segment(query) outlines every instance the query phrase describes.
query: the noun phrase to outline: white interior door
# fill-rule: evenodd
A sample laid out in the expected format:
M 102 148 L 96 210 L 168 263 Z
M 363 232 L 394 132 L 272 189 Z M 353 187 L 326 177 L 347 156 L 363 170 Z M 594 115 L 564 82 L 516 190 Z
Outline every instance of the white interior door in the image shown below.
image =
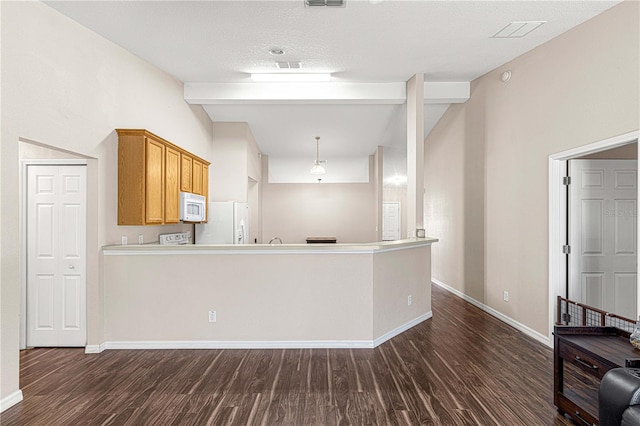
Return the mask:
M 637 287 L 637 234 L 636 230 L 637 204 L 637 160 L 569 160 L 569 167 L 571 181 L 569 188 L 569 240 L 571 251 L 569 258 L 569 298 L 600 309 L 633 319 L 636 315 Z
M 400 206 L 400 202 L 387 202 L 383 204 L 382 236 L 382 241 L 390 241 L 399 240 L 401 237 L 401 227 Z
M 48 346 L 86 346 L 86 166 L 49 166 L 29 165 L 27 170 L 27 346 L 37 347 Z

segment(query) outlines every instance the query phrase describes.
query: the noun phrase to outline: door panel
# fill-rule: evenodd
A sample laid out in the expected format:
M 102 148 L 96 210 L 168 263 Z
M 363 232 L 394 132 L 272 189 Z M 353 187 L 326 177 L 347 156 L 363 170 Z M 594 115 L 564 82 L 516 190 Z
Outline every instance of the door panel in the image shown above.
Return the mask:
M 604 239 L 603 232 L 603 215 L 604 200 L 582 200 L 582 205 L 581 209 L 582 217 L 582 228 L 581 232 L 582 238 L 582 255 L 599 255 L 603 253 L 603 243 Z
M 27 171 L 27 346 L 84 346 L 86 341 L 86 166 L 43 166 L 29 165 Z
M 615 170 L 615 189 L 636 189 L 637 183 L 637 172 L 634 170 Z
M 35 314 L 35 325 L 38 330 L 54 330 L 54 276 L 52 275 L 41 274 L 36 277 L 36 281 L 34 284 L 34 289 L 33 298 L 36 302 L 35 306 L 36 308 L 33 313 Z
M 389 202 L 387 203 L 383 203 L 382 234 L 382 241 L 388 241 L 399 240 L 401 237 L 401 231 L 400 202 Z
M 603 274 L 593 273 L 586 273 L 582 275 L 583 289 L 583 293 L 585 296 L 584 303 L 590 306 L 594 306 L 595 307 L 603 305 Z
M 636 207 L 636 200 L 614 200 L 614 211 L 606 213 L 613 215 L 614 221 L 614 253 L 617 255 L 635 255 L 636 251 L 636 222 L 634 214 L 637 210 Z
M 569 167 L 572 181 L 569 187 L 569 243 L 571 247 L 569 258 L 569 298 L 603 310 L 634 319 L 636 315 L 637 270 L 636 260 L 637 252 L 637 160 L 569 160 Z
M 36 255 L 39 260 L 49 259 L 53 258 L 54 239 L 53 230 L 56 225 L 54 221 L 54 204 L 43 204 L 36 205 L 36 215 L 35 222 L 37 237 Z
M 636 314 L 635 310 L 636 292 L 637 292 L 636 285 L 636 274 L 630 273 L 616 273 L 614 279 L 615 285 L 615 289 L 613 293 L 614 301 L 614 312 L 622 316 L 629 318 L 635 318 Z
M 64 204 L 62 208 L 62 219 L 64 232 L 62 234 L 62 256 L 66 259 L 76 259 L 80 257 L 82 244 L 81 237 L 82 232 L 76 228 L 76 224 L 81 221 L 81 206 L 78 204 Z
M 82 294 L 81 287 L 80 276 L 76 275 L 66 274 L 63 277 L 63 295 L 62 299 L 63 303 L 63 315 L 62 328 L 65 330 L 77 330 L 81 328 L 80 310 L 78 309 L 81 303 L 81 298 Z

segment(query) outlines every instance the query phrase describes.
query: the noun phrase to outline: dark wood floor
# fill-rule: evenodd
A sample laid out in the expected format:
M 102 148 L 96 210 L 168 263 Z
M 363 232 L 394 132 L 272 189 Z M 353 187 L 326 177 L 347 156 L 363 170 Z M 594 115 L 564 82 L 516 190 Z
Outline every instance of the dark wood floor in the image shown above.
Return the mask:
M 82 349 L 34 349 L 21 352 L 21 386 L 25 400 L 0 415 L 1 425 L 202 425 L 209 424 L 302 425 L 367 424 L 390 425 L 570 425 L 570 421 L 558 416 L 552 401 L 553 365 L 551 350 L 438 287 L 433 286 L 433 318 L 373 349 L 203 350 L 110 350 L 97 355 L 85 355 Z

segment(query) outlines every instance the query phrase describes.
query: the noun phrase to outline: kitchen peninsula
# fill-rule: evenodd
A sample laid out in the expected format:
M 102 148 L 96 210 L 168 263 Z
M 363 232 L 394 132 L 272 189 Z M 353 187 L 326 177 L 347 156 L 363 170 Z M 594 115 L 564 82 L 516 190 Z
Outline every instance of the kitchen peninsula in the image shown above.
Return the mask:
M 328 347 L 371 348 L 431 317 L 431 246 L 437 239 L 421 238 L 406 240 L 360 244 L 206 245 L 167 246 L 163 245 L 142 245 L 108 246 L 103 248 L 104 286 L 104 343 L 87 346 L 87 352 L 97 352 L 104 349 L 165 348 L 323 348 Z

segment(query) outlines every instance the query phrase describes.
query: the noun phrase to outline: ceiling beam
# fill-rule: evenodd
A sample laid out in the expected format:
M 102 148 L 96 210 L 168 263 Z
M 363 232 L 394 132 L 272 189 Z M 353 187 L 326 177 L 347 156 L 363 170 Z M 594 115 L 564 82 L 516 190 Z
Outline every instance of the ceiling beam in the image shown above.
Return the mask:
M 424 82 L 424 104 L 440 104 L 463 103 L 467 101 L 470 97 L 470 82 Z
M 184 86 L 184 99 L 191 104 L 209 105 L 220 104 L 404 104 L 406 100 L 406 82 L 378 83 L 345 82 L 309 83 L 218 83 L 186 82 Z M 424 102 L 430 104 L 464 103 L 469 97 L 469 82 L 426 82 L 424 88 L 425 98 Z

